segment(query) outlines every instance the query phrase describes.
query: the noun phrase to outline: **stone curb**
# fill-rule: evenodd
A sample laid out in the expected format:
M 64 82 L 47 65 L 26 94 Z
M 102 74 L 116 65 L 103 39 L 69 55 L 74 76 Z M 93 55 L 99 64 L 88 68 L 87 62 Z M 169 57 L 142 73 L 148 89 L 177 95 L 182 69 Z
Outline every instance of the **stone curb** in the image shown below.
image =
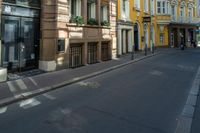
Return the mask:
M 138 58 L 125 63 L 119 65 L 113 66 L 109 68 L 92 73 L 87 75 L 71 79 L 67 81 L 62 82 L 52 86 L 48 86 L 43 88 L 28 92 L 17 95 L 17 96 L 6 98 L 2 100 L 0 100 L 0 108 L 14 103 L 17 102 L 31 98 L 35 96 L 49 92 L 56 89 L 61 88 L 65 86 L 70 85 L 74 83 L 80 82 L 80 81 L 100 75 L 123 67 L 140 61 L 157 55 L 160 53 L 156 53 L 154 54 L 153 54 Z
M 199 95 L 200 83 L 200 67 L 199 67 L 195 78 L 194 80 L 188 96 L 186 103 L 184 107 L 181 115 L 179 119 L 175 133 L 190 133 L 192 125 L 192 123 L 194 116 L 195 108 L 197 103 L 198 93 Z

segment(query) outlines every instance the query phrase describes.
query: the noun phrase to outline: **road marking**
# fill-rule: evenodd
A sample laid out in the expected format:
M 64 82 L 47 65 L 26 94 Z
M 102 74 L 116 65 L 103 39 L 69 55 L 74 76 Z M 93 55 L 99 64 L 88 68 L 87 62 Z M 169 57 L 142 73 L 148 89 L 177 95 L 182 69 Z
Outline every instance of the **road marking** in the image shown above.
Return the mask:
M 34 79 L 30 77 L 27 78 L 36 86 L 38 86 L 38 85 Z
M 30 98 L 32 99 L 28 99 L 23 101 L 19 103 L 19 106 L 23 108 L 24 109 L 26 109 L 31 108 L 40 104 L 41 104 L 41 102 L 34 98 Z
M 55 97 L 48 94 L 44 94 L 42 95 L 51 100 L 55 100 L 56 98 Z
M 192 125 L 193 117 L 194 117 L 195 107 L 197 101 L 197 97 L 199 93 L 200 77 L 200 65 L 196 74 L 196 76 L 191 87 L 190 92 L 187 99 L 186 103 L 184 107 L 176 128 L 175 133 L 190 133 Z
M 163 74 L 161 71 L 153 70 L 155 71 L 150 72 L 151 75 L 160 76 Z
M 10 91 L 12 92 L 16 92 L 17 91 L 13 84 L 12 85 L 13 82 L 8 81 L 7 83 Z
M 21 90 L 27 90 L 28 89 L 23 80 L 21 79 L 17 80 L 16 81 L 17 84 Z
M 6 112 L 7 111 L 7 107 L 2 107 L 4 108 L 0 108 L 0 114 L 2 114 Z

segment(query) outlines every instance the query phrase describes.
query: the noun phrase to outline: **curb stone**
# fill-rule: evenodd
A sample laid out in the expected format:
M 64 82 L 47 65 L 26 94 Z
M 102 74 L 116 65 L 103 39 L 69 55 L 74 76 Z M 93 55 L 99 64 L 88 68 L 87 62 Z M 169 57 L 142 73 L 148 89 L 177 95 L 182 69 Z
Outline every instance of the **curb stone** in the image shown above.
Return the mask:
M 113 66 L 109 68 L 105 69 L 89 74 L 88 74 L 84 76 L 78 77 L 62 82 L 55 85 L 49 86 L 32 91 L 20 94 L 14 97 L 4 98 L 6 99 L 0 100 L 0 108 L 1 108 L 8 105 L 24 100 L 40 95 L 46 93 L 63 87 L 66 86 L 82 81 L 87 79 L 90 78 L 106 73 L 123 67 L 140 61 L 157 55 L 161 53 L 158 52 L 156 53 L 142 57 L 135 59 L 125 63 Z
M 186 103 L 184 107 L 176 128 L 175 133 L 190 133 L 192 125 L 193 118 L 194 116 L 195 108 L 197 103 L 197 99 L 199 94 L 200 86 L 200 65 L 198 69 L 198 70 L 190 90 Z

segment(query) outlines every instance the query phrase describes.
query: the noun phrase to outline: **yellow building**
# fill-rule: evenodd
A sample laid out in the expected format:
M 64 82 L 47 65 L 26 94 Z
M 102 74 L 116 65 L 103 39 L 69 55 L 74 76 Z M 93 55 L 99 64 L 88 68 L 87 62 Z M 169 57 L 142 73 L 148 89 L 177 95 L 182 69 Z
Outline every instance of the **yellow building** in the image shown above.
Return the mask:
M 133 0 L 135 1 L 130 1 L 130 6 L 132 7 L 130 13 L 131 19 L 134 24 L 134 46 L 135 50 L 143 50 L 145 47 L 146 46 L 150 49 L 152 45 L 154 41 L 155 42 L 153 37 L 154 35 L 154 22 L 150 21 L 152 22 L 149 21 L 151 16 L 150 9 L 151 1 L 149 0 Z M 153 30 L 152 28 L 150 27 L 153 27 Z M 152 37 L 153 38 L 153 42 L 152 39 Z
M 155 8 L 155 14 L 156 12 L 155 18 L 157 22 L 157 32 L 157 38 L 156 42 L 161 45 L 161 44 L 166 45 L 168 44 L 171 47 L 179 47 L 181 43 L 186 44 L 184 45 L 190 46 L 192 42 L 192 41 L 196 40 L 195 30 L 198 22 L 198 18 L 196 16 L 196 10 L 195 6 L 196 4 L 195 0 L 157 0 L 154 2 Z

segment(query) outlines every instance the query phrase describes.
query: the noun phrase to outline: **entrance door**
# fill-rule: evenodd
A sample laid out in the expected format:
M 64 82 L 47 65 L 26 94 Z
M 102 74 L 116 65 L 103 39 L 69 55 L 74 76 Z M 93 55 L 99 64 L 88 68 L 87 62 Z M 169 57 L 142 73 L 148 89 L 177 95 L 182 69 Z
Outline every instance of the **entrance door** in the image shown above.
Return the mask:
M 35 68 L 38 64 L 38 56 L 39 34 L 37 30 L 39 25 L 37 21 L 31 18 L 27 18 L 8 16 L 3 16 L 2 19 L 2 61 L 3 67 L 7 67 L 9 71 L 19 71 L 23 69 Z
M 134 27 L 134 41 L 135 51 L 138 51 L 139 49 L 139 35 L 138 24 L 136 23 Z

